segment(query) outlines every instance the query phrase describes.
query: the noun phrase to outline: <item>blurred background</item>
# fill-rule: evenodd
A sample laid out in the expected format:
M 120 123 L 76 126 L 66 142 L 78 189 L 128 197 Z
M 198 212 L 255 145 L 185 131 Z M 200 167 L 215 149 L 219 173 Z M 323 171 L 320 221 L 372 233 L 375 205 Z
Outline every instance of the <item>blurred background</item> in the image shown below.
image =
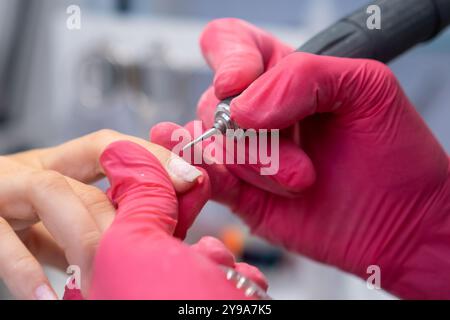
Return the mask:
M 49 146 L 104 128 L 114 129 L 125 133 L 147 138 L 149 129 L 159 121 L 171 121 L 183 124 L 194 119 L 197 100 L 213 77 L 202 58 L 198 45 L 199 35 L 208 21 L 221 17 L 236 17 L 244 19 L 270 31 L 285 41 L 297 47 L 314 34 L 344 15 L 365 4 L 368 0 L 264 0 L 232 0 L 222 1 L 200 0 L 58 0 L 0 0 L 0 153 L 5 154 L 31 148 Z M 220 237 L 241 259 L 259 265 L 268 277 L 270 285 L 269 294 L 276 299 L 392 299 L 384 291 L 367 289 L 365 282 L 337 270 L 285 252 L 249 235 L 245 227 L 224 208 L 212 203 L 207 205 L 190 234 L 188 241 L 193 241 L 206 234 Z M 432 43 L 419 47 L 398 59 L 391 65 L 411 99 L 446 149 L 450 152 L 450 32 L 446 33 Z M 68 7 L 74 4 L 81 7 L 81 30 L 69 30 L 66 25 Z M 55 270 L 47 269 L 56 290 L 61 294 L 67 275 Z M 10 298 L 8 291 L 0 284 L 0 299 Z

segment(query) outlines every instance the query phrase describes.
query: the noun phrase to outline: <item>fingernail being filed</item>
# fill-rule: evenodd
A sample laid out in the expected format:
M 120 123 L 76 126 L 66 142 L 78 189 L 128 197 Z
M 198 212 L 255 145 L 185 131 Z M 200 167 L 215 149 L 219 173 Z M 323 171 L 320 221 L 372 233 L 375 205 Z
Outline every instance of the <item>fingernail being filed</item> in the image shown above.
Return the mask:
M 35 289 L 34 295 L 36 300 L 58 300 L 57 296 L 56 295 L 52 289 L 46 284 L 43 284 L 41 285 Z
M 168 162 L 167 167 L 169 174 L 174 176 L 187 182 L 193 182 L 197 180 L 202 174 L 200 170 L 199 170 L 182 159 L 178 157 L 172 157 Z

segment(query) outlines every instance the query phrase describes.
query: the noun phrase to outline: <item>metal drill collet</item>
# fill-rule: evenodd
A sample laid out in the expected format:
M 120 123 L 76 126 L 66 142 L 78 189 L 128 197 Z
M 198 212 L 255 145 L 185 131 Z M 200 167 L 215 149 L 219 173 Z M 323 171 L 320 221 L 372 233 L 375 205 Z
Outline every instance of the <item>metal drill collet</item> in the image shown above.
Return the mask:
M 222 101 L 217 105 L 214 118 L 214 123 L 213 127 L 205 132 L 200 136 L 184 146 L 182 150 L 184 151 L 190 148 L 196 144 L 215 135 L 220 134 L 226 134 L 228 130 L 236 130 L 240 129 L 238 125 L 231 120 L 230 106 L 232 98 L 230 98 Z M 240 135 L 235 133 L 234 137 L 239 138 Z

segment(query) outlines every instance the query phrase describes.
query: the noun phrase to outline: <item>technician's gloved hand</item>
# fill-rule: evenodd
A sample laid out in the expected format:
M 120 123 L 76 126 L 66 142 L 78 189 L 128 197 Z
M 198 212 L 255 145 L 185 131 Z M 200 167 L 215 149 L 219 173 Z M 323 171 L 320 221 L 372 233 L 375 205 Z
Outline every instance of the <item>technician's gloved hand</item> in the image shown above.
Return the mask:
M 355 274 L 363 278 L 368 278 L 367 268 L 372 265 L 380 266 L 382 287 L 394 294 L 406 298 L 450 298 L 450 185 L 448 156 L 409 101 L 388 67 L 376 61 L 325 57 L 301 53 L 291 53 L 284 57 L 286 46 L 264 32 L 244 22 L 233 19 L 216 20 L 208 25 L 201 39 L 203 53 L 216 73 L 214 85 L 201 99 L 198 113 L 206 128 L 212 123 L 214 109 L 219 99 L 242 92 L 231 104 L 232 118 L 243 128 L 283 128 L 283 134 L 292 140 L 282 141 L 280 147 L 280 171 L 268 184 L 256 177 L 257 165 L 206 165 L 213 187 L 213 198 L 228 205 L 249 224 L 253 232 L 287 248 Z M 171 148 L 170 132 L 179 127 L 173 124 L 164 123 L 154 128 L 151 135 L 152 141 Z M 278 195 L 281 188 L 298 197 L 289 199 Z M 192 131 L 192 123 L 186 127 Z
M 235 264 L 233 257 L 217 239 L 205 238 L 191 248 L 172 236 L 177 226 L 178 215 L 196 215 L 210 196 L 209 182 L 206 172 L 198 181 L 196 186 L 182 196 L 177 198 L 172 182 L 160 161 L 151 152 L 136 144 L 125 141 L 112 143 L 102 154 L 100 161 L 111 184 L 108 194 L 117 209 L 117 215 L 113 223 L 103 236 L 96 255 L 90 293 L 87 298 L 94 299 L 245 299 L 244 291 L 236 288 L 235 284 L 227 280 L 224 272 L 219 265 L 235 268 L 266 289 L 267 285 L 263 276 L 258 270 L 245 264 Z

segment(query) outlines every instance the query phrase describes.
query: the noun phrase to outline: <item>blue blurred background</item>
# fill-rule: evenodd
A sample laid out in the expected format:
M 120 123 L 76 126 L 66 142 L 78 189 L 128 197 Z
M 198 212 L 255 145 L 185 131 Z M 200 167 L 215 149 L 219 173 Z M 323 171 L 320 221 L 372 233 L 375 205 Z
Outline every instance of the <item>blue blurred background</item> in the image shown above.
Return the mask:
M 202 58 L 198 45 L 199 35 L 208 21 L 222 17 L 236 17 L 244 19 L 270 31 L 283 40 L 297 47 L 313 35 L 347 13 L 365 4 L 366 0 L 264 0 L 232 0 L 222 1 L 200 0 L 58 0 L 0 0 L 0 150 L 3 154 L 26 149 L 52 145 L 103 128 L 108 128 L 146 138 L 151 126 L 161 121 L 174 121 L 182 124 L 194 119 L 197 100 L 213 77 Z M 388 299 L 392 297 L 381 291 L 368 289 L 363 281 L 334 269 L 282 251 L 248 235 L 247 229 L 224 208 L 216 204 L 208 204 L 189 237 L 190 242 L 205 234 L 221 237 L 231 234 L 241 234 L 243 239 L 241 258 L 260 265 L 270 279 L 270 294 L 275 298 L 298 299 L 347 299 Z M 391 64 L 407 93 L 445 148 L 450 151 L 450 31 L 431 43 L 414 49 Z M 73 3 L 81 7 L 81 30 L 67 30 L 67 7 Z M 57 270 L 47 269 L 60 294 L 66 276 Z M 0 286 L 0 297 L 9 298 L 8 292 Z

